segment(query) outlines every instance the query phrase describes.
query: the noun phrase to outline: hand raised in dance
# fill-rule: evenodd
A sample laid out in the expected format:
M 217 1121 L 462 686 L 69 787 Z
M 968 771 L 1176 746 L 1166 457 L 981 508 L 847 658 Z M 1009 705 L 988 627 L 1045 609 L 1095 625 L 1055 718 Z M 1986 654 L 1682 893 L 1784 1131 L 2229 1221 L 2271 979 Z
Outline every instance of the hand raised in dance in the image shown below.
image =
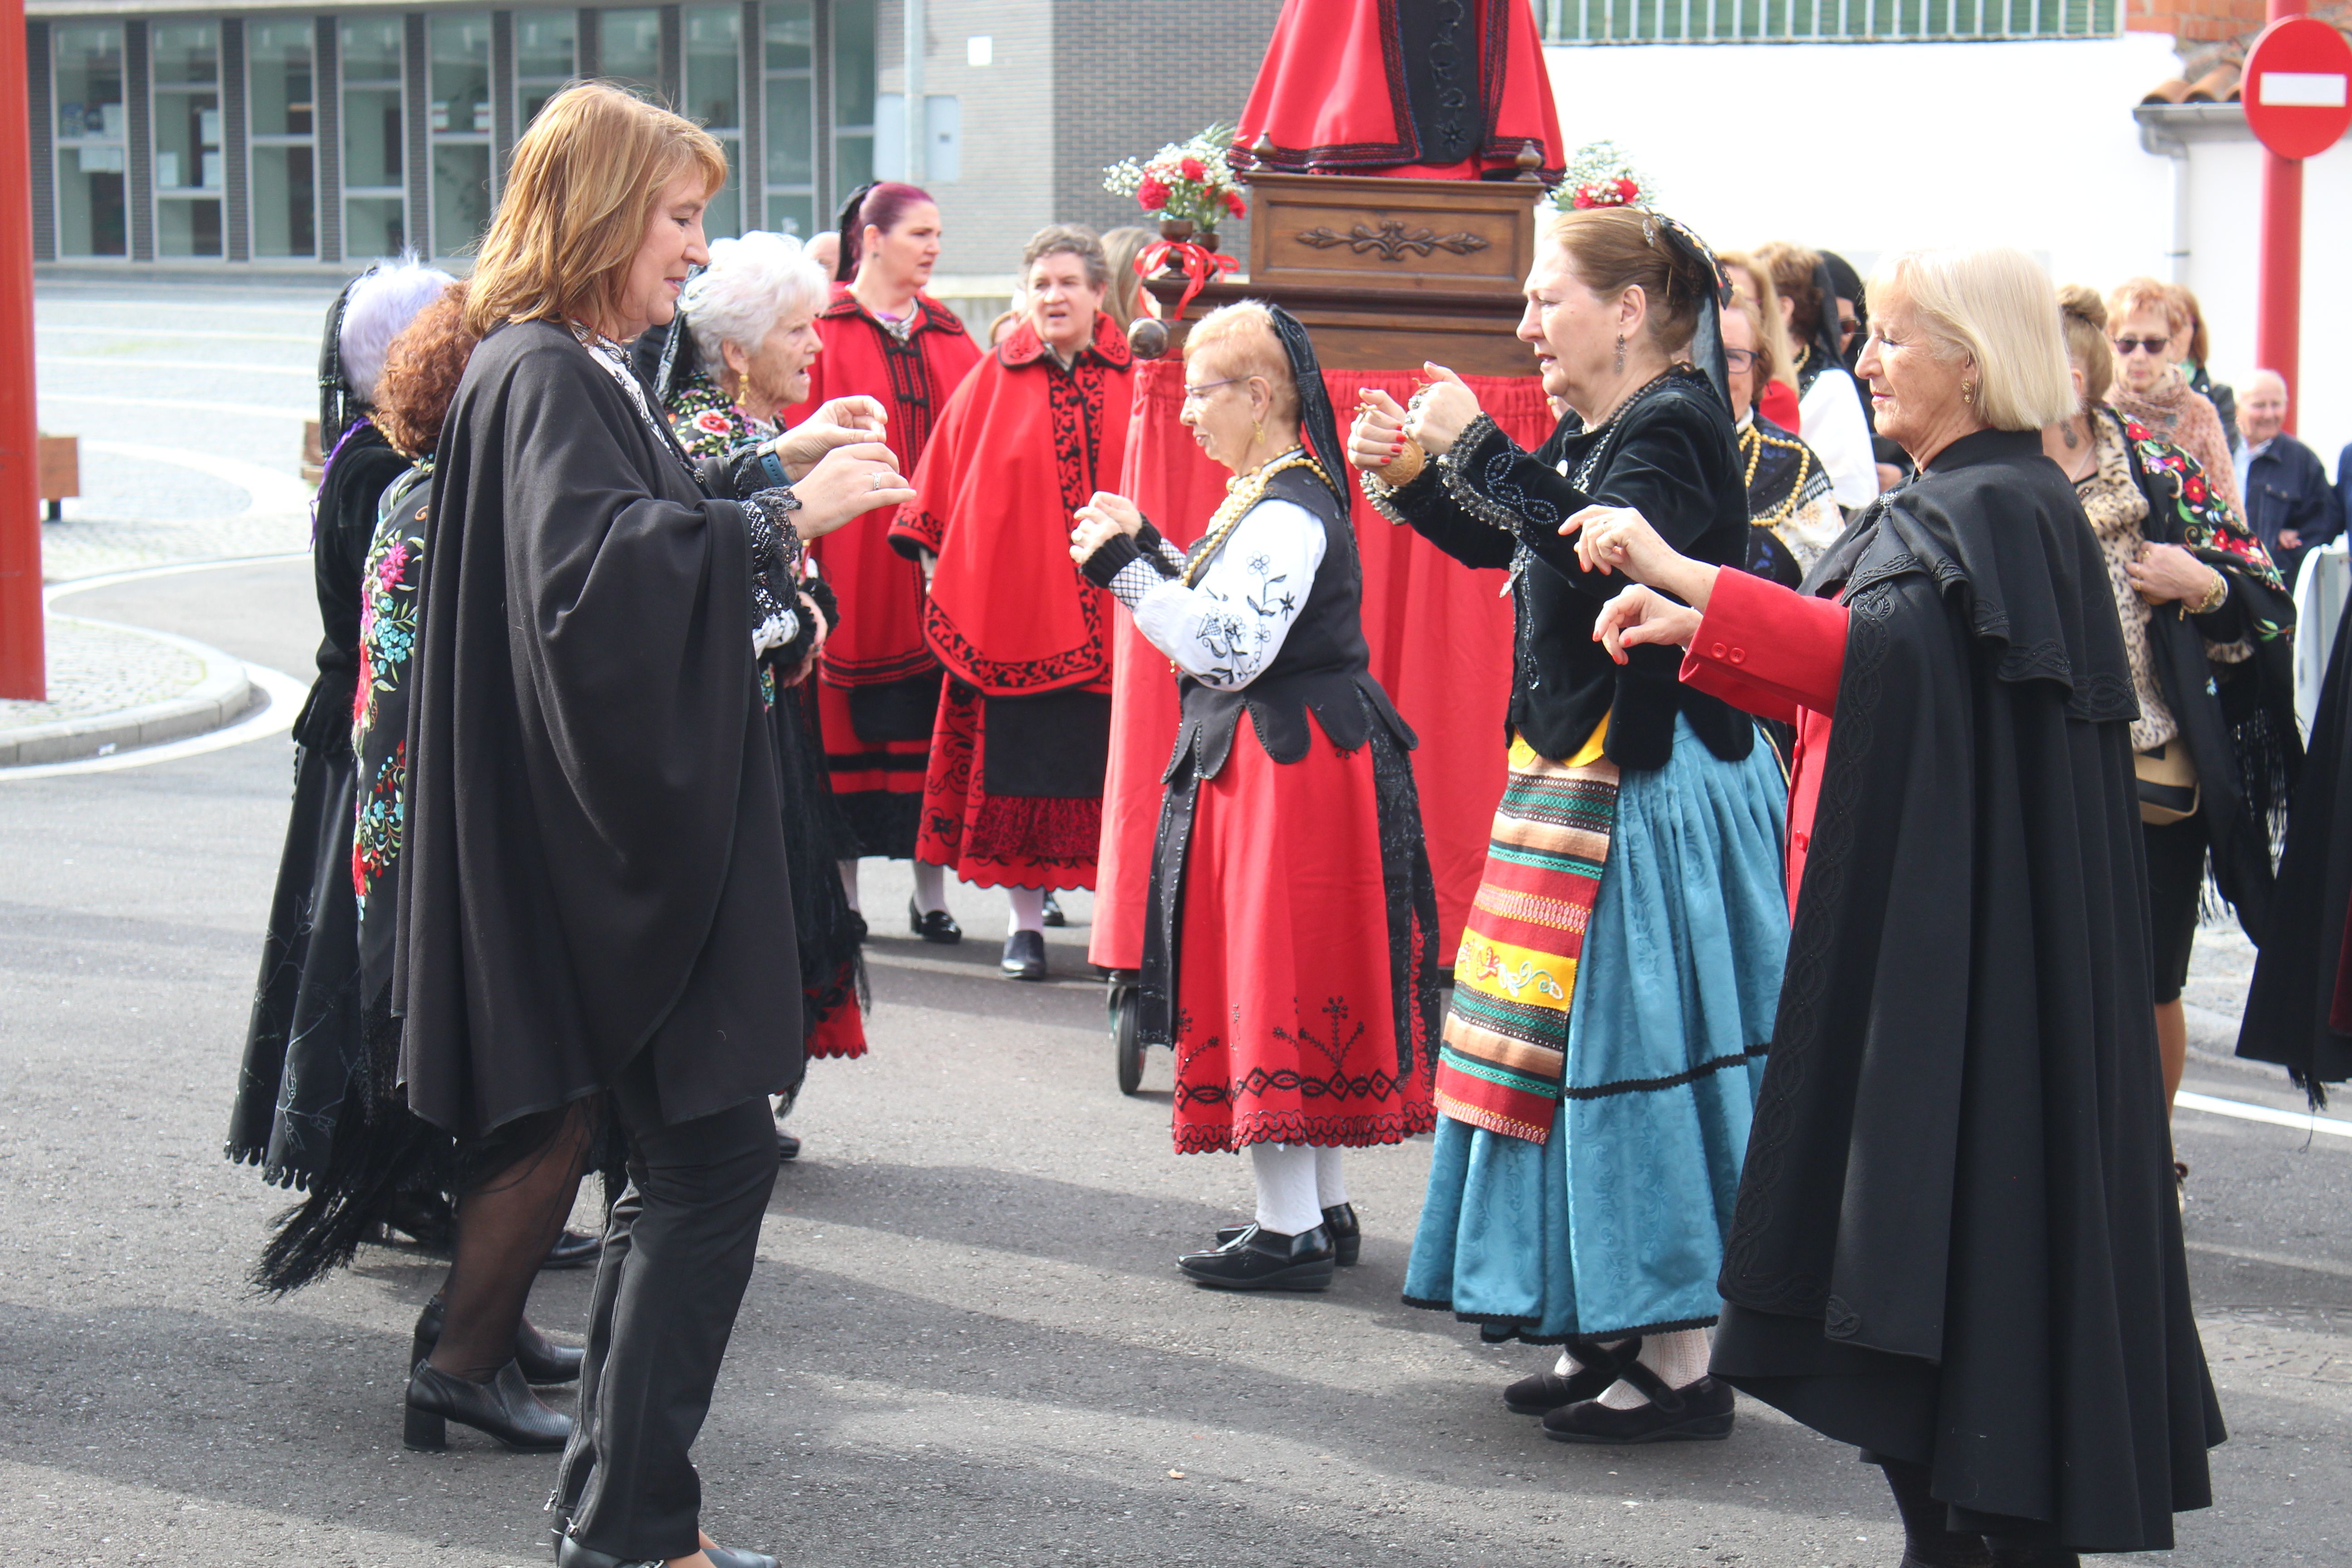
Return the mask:
M 1698 632 L 1702 613 L 1675 602 L 1652 588 L 1636 584 L 1620 593 L 1604 606 L 1596 620 L 1593 635 L 1616 663 L 1626 664 L 1625 647 L 1648 644 L 1686 647 Z
M 1349 433 L 1347 458 L 1350 465 L 1363 470 L 1375 471 L 1387 468 L 1402 454 L 1406 440 L 1404 430 L 1408 413 L 1387 392 L 1374 388 L 1360 388 L 1358 411 Z
M 1603 574 L 1617 572 L 1635 582 L 1659 588 L 1703 611 L 1717 568 L 1685 558 L 1667 543 L 1637 509 L 1595 505 L 1576 511 L 1558 531 L 1564 536 L 1575 535 L 1578 558 L 1585 570 Z
M 1423 372 L 1431 377 L 1431 383 L 1416 394 L 1405 433 L 1433 458 L 1449 450 L 1463 431 L 1481 413 L 1475 395 L 1454 372 L 1433 363 L 1424 362 Z
M 773 450 L 790 482 L 797 483 L 829 450 L 881 440 L 886 429 L 887 411 L 873 397 L 860 395 L 831 399 L 814 411 L 807 421 L 773 439 Z
M 915 499 L 915 492 L 897 469 L 895 454 L 878 441 L 835 447 L 825 453 L 792 489 L 801 506 L 792 519 L 803 542 L 820 538 L 872 510 L 895 507 Z
M 1083 565 L 1104 543 L 1121 534 L 1135 536 L 1145 523 L 1140 510 L 1130 499 L 1099 490 L 1074 514 L 1071 553 L 1073 560 Z

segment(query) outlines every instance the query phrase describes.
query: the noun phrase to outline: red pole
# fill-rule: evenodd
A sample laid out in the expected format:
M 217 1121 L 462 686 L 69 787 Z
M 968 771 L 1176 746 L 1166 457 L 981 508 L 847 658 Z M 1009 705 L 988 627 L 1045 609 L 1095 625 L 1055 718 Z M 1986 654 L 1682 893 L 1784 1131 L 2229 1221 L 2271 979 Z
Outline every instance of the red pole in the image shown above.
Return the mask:
M 2262 245 L 2257 324 L 2258 367 L 2274 370 L 2284 381 L 2291 395 L 2285 427 L 2292 434 L 2299 398 L 2299 356 L 2303 189 L 2303 161 L 2263 150 Z M 2268 22 L 2305 14 L 2305 0 L 2268 0 Z
M 42 700 L 47 697 L 41 588 L 41 526 L 36 457 L 37 412 L 34 354 L 33 282 L 26 36 L 23 0 L 0 0 L 0 698 Z

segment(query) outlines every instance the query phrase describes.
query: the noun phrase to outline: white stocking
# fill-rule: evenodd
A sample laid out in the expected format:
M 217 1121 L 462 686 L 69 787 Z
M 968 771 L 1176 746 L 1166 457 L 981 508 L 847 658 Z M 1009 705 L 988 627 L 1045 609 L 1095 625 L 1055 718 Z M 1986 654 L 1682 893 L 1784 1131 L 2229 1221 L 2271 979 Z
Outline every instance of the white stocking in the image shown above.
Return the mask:
M 1249 1145 L 1257 1190 L 1256 1223 L 1265 1230 L 1284 1237 L 1300 1236 L 1322 1224 L 1317 1195 L 1315 1150 L 1309 1146 L 1261 1142 Z
M 1328 1210 L 1348 1204 L 1342 1169 L 1343 1149 L 1318 1147 L 1316 1151 L 1316 1173 L 1318 1205 L 1321 1209 Z
M 1637 1360 L 1655 1373 L 1669 1388 L 1686 1388 L 1707 1375 L 1710 1338 L 1704 1328 L 1646 1336 Z M 1631 1410 L 1649 1402 L 1645 1394 L 1621 1379 L 1601 1395 L 1601 1403 L 1612 1409 Z
M 944 910 L 947 907 L 945 892 L 945 867 L 915 861 L 912 865 L 915 904 L 919 912 L 928 913 Z
M 1011 922 L 1008 935 L 1024 931 L 1033 931 L 1042 933 L 1044 930 L 1044 908 L 1045 894 L 1043 889 L 1016 887 L 1006 888 L 1011 911 Z

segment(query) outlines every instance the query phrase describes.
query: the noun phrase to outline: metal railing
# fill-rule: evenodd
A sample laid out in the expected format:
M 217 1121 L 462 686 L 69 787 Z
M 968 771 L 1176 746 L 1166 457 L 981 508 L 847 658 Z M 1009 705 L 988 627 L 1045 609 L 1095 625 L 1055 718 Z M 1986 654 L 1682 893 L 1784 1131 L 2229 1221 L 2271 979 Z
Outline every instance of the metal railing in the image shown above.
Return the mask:
M 2123 22 L 2118 0 L 1535 0 L 1548 44 L 1820 42 L 1849 43 L 2085 38 L 2116 37 Z

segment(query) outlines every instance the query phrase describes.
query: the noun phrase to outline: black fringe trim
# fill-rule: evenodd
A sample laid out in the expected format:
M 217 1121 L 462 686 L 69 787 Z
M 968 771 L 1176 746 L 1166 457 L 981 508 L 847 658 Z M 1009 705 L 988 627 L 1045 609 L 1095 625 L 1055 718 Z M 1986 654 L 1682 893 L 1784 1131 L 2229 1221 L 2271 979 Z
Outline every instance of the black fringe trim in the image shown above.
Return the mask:
M 1714 1327 L 1719 1321 L 1718 1315 L 1556 1335 L 1528 1333 L 1540 1320 L 1507 1315 L 1477 1314 L 1454 1311 L 1456 1321 L 1479 1327 L 1488 1342 L 1507 1342 L 1512 1340 L 1533 1345 L 1564 1345 L 1576 1341 L 1608 1341 Z M 1410 1308 L 1453 1312 L 1452 1301 L 1404 1295 L 1400 1300 Z M 1496 1329 L 1509 1331 L 1497 1336 L 1486 1331 Z
M 1679 1074 L 1647 1080 L 1621 1080 L 1608 1084 L 1581 1088 L 1563 1088 L 1561 1096 L 1568 1100 L 1591 1100 L 1628 1094 L 1655 1092 L 1688 1085 L 1730 1067 L 1740 1065 L 1770 1053 L 1769 1042 L 1752 1045 L 1742 1051 L 1711 1059 Z

